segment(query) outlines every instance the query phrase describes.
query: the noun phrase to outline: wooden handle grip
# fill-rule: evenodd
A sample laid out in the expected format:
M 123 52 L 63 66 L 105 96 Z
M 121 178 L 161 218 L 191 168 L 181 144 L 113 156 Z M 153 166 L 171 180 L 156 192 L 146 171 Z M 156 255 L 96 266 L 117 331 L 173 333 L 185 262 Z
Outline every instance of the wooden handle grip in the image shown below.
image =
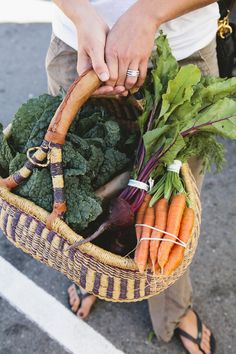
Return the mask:
M 73 83 L 65 97 L 55 113 L 50 124 L 47 132 L 45 136 L 46 141 L 58 144 L 64 144 L 66 136 L 70 126 L 79 110 L 92 94 L 101 84 L 101 82 L 96 74 L 93 70 L 87 72 Z

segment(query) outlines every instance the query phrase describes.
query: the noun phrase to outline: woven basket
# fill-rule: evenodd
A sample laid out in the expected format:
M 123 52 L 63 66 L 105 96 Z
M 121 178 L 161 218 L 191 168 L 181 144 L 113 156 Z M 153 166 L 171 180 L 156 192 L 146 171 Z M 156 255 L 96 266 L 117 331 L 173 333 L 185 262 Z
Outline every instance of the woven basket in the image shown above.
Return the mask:
M 4 187 L 0 187 L 0 227 L 4 234 L 10 242 L 37 260 L 57 270 L 65 275 L 75 283 L 82 286 L 86 291 L 92 293 L 101 299 L 116 302 L 131 302 L 143 300 L 158 294 L 167 288 L 183 275 L 193 258 L 197 245 L 200 232 L 200 222 L 201 210 L 198 191 L 193 177 L 187 163 L 182 168 L 181 172 L 195 212 L 195 223 L 191 239 L 186 247 L 184 259 L 182 263 L 171 276 L 166 276 L 158 274 L 154 276 L 149 270 L 143 275 L 140 274 L 133 260 L 128 258 L 115 255 L 90 243 L 84 244 L 78 249 L 72 249 L 67 252 L 67 247 L 82 237 L 74 232 L 67 224 L 57 217 L 52 224 L 50 229 L 46 226 L 49 215 L 49 213 L 29 201 L 14 194 Z

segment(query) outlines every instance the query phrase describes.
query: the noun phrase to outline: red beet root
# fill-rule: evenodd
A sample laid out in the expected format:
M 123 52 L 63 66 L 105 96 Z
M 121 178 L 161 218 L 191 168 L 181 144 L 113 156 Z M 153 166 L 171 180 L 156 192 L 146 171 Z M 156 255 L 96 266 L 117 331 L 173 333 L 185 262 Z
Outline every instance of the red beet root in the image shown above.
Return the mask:
M 117 198 L 113 200 L 112 200 L 109 207 L 109 211 L 108 220 L 107 220 L 101 224 L 99 228 L 90 236 L 87 238 L 77 242 L 70 246 L 68 249 L 72 249 L 73 248 L 78 247 L 85 243 L 90 242 L 99 236 L 105 231 L 112 228 L 118 228 L 127 227 L 133 224 L 134 220 L 134 214 L 133 210 L 130 205 L 127 201 L 121 198 Z

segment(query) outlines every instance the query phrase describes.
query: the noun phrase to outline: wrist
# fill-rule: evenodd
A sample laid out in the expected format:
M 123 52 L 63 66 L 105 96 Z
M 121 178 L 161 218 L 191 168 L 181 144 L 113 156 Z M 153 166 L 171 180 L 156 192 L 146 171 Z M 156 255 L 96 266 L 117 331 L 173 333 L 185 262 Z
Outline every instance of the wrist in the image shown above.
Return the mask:
M 138 0 L 136 4 L 140 9 L 141 13 L 146 16 L 152 25 L 155 26 L 156 32 L 161 25 L 161 24 L 165 22 L 164 17 L 162 13 L 158 7 L 158 1 L 156 0 Z
M 88 0 L 54 0 L 54 2 L 76 26 L 80 24 L 83 19 L 85 19 L 88 14 L 95 11 L 91 4 Z
M 73 12 L 71 15 L 71 19 L 74 24 L 77 28 L 80 27 L 81 23 L 82 23 L 92 15 L 96 14 L 96 12 L 89 1 L 85 0 L 78 0 L 77 2 L 76 0 L 76 5 L 73 10 Z

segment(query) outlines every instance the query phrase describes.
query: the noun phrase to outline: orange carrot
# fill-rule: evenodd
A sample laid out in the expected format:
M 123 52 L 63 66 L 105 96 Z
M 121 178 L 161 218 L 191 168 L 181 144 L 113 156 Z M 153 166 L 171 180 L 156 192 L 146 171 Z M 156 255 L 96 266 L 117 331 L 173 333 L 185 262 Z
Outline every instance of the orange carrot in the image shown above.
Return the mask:
M 149 256 L 148 261 L 148 268 L 151 269 L 152 269 L 152 263 L 150 258 L 150 254 Z
M 187 243 L 191 237 L 194 224 L 194 221 L 195 217 L 193 209 L 189 208 L 186 208 L 182 219 L 179 235 L 179 239 L 184 242 Z M 184 247 L 175 244 L 170 254 L 168 261 L 165 266 L 164 269 L 164 273 L 165 275 L 169 275 L 182 263 L 184 256 Z
M 135 260 L 141 274 L 143 274 L 145 270 L 148 261 L 150 240 L 144 240 L 139 243 L 139 244 L 136 250 L 136 255 Z M 153 207 L 148 207 L 146 210 L 143 220 L 143 224 L 148 224 L 146 225 L 153 226 L 154 224 L 154 220 L 155 216 Z M 144 238 L 150 238 L 152 230 L 150 228 L 143 226 L 142 229 L 141 239 Z
M 168 212 L 168 200 L 165 198 L 161 198 L 163 199 L 158 200 L 155 205 L 154 207 L 155 211 L 155 222 L 154 226 L 159 229 L 165 231 L 166 229 L 167 218 Z M 151 240 L 150 245 L 150 257 L 152 264 L 153 269 L 155 268 L 155 264 L 157 260 L 158 249 L 160 244 L 160 240 Z M 151 237 L 152 238 L 162 238 L 164 233 L 156 230 L 152 230 Z
M 153 270 L 154 274 L 159 274 L 160 272 L 160 267 L 158 263 L 158 260 L 155 265 Z
M 151 195 L 147 193 L 145 196 L 144 200 L 143 200 L 142 204 L 138 210 L 136 216 L 136 224 L 142 224 L 144 218 L 145 212 L 152 197 Z M 142 226 L 137 226 L 136 229 L 136 235 L 137 241 L 139 241 L 142 233 Z
M 178 237 L 182 218 L 186 205 L 186 199 L 184 194 L 179 194 L 175 196 L 174 196 L 171 201 L 168 213 L 166 231 Z M 158 255 L 158 262 L 161 268 L 162 271 L 164 267 L 168 260 L 169 256 L 171 250 L 174 245 L 174 243 L 167 241 L 163 241 L 169 239 L 175 241 L 177 240 L 174 237 L 167 234 L 165 234 L 159 248 Z

